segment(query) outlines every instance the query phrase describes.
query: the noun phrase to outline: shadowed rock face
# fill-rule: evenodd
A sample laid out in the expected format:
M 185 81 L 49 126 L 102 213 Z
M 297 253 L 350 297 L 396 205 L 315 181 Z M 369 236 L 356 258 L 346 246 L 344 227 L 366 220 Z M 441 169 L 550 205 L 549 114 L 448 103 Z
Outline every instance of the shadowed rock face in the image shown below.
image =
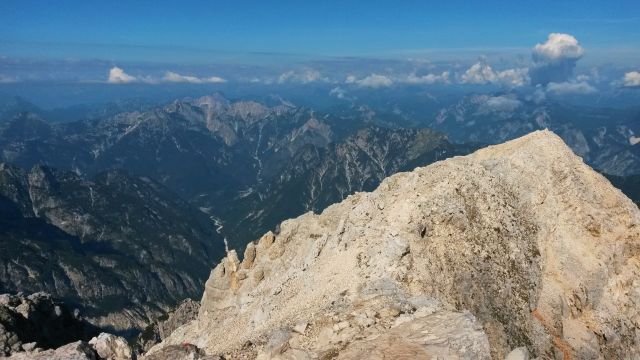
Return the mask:
M 282 223 L 277 234 L 269 233 L 247 248 L 242 263 L 233 250 L 212 272 L 206 284 L 198 319 L 178 329 L 149 354 L 162 354 L 164 348 L 189 342 L 211 354 L 226 354 L 233 358 L 303 358 L 307 356 L 358 359 L 372 353 L 388 356 L 446 357 L 502 359 L 514 348 L 521 355 L 523 346 L 536 357 L 565 359 L 632 358 L 640 356 L 639 320 L 640 228 L 640 210 L 609 182 L 582 162 L 555 134 L 543 130 L 506 143 L 387 178 L 372 193 L 358 193 L 316 215 L 310 213 Z
M 70 304 L 78 307 L 97 325 L 120 331 L 144 327 L 154 318 L 167 311 L 186 296 L 200 296 L 202 287 L 210 268 L 223 255 L 223 242 L 215 232 L 214 224 L 205 214 L 181 200 L 159 184 L 149 179 L 132 177 L 118 170 L 99 174 L 91 180 L 86 180 L 73 173 L 38 165 L 28 172 L 10 165 L 0 163 L 0 292 L 46 291 Z
M 88 340 L 99 332 L 97 328 L 84 320 L 78 311 L 52 299 L 51 295 L 44 293 L 36 293 L 28 296 L 0 294 L 0 357 L 37 348 L 45 349 L 54 348 L 79 340 Z
M 136 339 L 135 350 L 139 353 L 143 353 L 147 351 L 153 346 L 169 336 L 179 327 L 188 323 L 197 318 L 198 312 L 200 307 L 200 303 L 191 299 L 186 299 L 179 304 L 176 308 L 150 325 L 141 332 Z

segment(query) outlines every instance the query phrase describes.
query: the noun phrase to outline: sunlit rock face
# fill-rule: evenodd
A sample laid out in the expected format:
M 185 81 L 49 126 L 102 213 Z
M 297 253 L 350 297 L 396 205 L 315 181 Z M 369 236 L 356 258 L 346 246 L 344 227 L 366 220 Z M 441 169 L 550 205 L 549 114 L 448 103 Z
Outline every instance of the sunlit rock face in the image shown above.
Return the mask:
M 234 250 L 213 270 L 207 282 L 198 318 L 177 330 L 161 344 L 151 349 L 150 356 L 157 356 L 186 341 L 210 355 L 224 355 L 233 358 L 311 358 L 327 356 L 344 359 L 360 359 L 371 353 L 381 357 L 496 359 L 532 356 L 544 358 L 632 358 L 640 356 L 638 332 L 640 255 L 640 211 L 629 199 L 574 154 L 559 137 L 548 131 L 539 131 L 509 142 L 387 178 L 372 193 L 358 193 L 316 215 L 309 213 L 281 224 L 277 233 L 267 233 L 247 249 L 242 262 Z

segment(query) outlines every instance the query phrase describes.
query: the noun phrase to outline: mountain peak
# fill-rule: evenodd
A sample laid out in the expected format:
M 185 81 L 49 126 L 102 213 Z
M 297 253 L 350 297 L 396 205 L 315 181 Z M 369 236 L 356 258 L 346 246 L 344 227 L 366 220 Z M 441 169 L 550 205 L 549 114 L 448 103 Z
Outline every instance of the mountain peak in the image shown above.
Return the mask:
M 573 358 L 627 358 L 640 355 L 633 314 L 639 311 L 634 299 L 640 288 L 635 278 L 640 271 L 640 212 L 631 201 L 578 158 L 554 133 L 544 130 L 461 157 L 456 157 L 388 178 L 372 193 L 357 193 L 317 214 L 309 213 L 282 223 L 277 234 L 269 232 L 246 248 L 242 262 L 232 253 L 213 270 L 207 282 L 198 319 L 179 329 L 150 353 L 162 352 L 162 347 L 188 341 L 213 354 L 260 356 L 315 356 L 332 352 L 342 358 L 354 358 L 375 352 L 394 358 L 400 349 L 411 349 L 416 357 L 502 358 L 512 350 L 525 346 L 536 356 L 547 358 L 564 355 Z

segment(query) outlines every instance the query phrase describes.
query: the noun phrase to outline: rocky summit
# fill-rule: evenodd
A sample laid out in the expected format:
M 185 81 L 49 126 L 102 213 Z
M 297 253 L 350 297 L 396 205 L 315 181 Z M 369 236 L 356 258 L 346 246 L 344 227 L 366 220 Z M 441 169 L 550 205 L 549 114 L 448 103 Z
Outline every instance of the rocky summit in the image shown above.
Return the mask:
M 386 178 L 372 193 L 357 193 L 317 214 L 309 213 L 285 222 L 246 247 L 241 259 L 233 249 L 210 274 L 196 319 L 179 328 L 145 355 L 150 359 L 176 358 L 178 352 L 197 358 L 224 356 L 233 359 L 430 359 L 434 358 L 485 359 L 521 358 L 560 359 L 639 359 L 640 353 L 640 211 L 629 199 L 574 154 L 559 137 L 548 131 L 538 131 L 505 143 Z

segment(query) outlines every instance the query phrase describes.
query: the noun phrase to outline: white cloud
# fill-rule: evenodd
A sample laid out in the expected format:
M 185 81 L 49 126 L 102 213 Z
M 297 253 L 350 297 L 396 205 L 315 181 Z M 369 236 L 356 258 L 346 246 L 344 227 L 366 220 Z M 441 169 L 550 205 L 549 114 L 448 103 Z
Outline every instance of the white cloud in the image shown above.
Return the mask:
M 163 77 L 163 81 L 169 82 L 184 83 L 198 84 L 209 83 L 224 83 L 227 81 L 220 77 L 215 76 L 202 78 L 196 77 L 195 76 L 181 75 L 175 72 L 167 71 Z
M 376 74 L 372 74 L 360 80 L 355 80 L 355 82 L 358 86 L 365 87 L 378 88 L 391 86 L 393 84 L 393 80 L 387 76 Z
M 352 75 L 348 75 L 346 78 L 345 83 L 347 84 L 351 84 L 356 83 L 357 79 L 356 76 Z
M 126 74 L 122 68 L 115 66 L 109 70 L 108 83 L 117 84 L 121 84 L 130 83 L 138 81 L 136 77 Z
M 502 71 L 494 71 L 488 63 L 481 61 L 471 66 L 461 77 L 461 83 L 468 84 L 487 84 L 491 83 L 496 84 L 501 84 L 508 87 L 518 87 L 529 83 L 528 68 L 522 68 L 510 69 Z
M 640 87 L 640 72 L 638 71 L 633 71 L 625 73 L 623 80 L 623 86 L 628 87 Z
M 541 61 L 550 62 L 562 59 L 574 59 L 576 60 L 582 57 L 584 53 L 584 49 L 579 44 L 576 38 L 572 35 L 560 33 L 550 33 L 546 42 L 535 46 L 533 50 L 533 56 L 535 61 Z
M 147 75 L 148 76 L 138 76 L 137 78 L 140 82 L 148 84 L 157 84 L 161 83 L 161 79 Z
M 579 94 L 581 95 L 594 93 L 597 91 L 594 87 L 590 85 L 585 81 L 579 82 L 570 82 L 556 83 L 552 82 L 548 84 L 546 89 L 548 93 L 552 93 L 558 95 L 566 95 Z
M 449 83 L 450 72 L 445 71 L 440 74 L 430 74 L 422 76 L 416 76 L 414 73 L 401 80 L 402 81 L 411 84 L 422 84 Z
M 514 111 L 521 106 L 522 103 L 518 100 L 512 97 L 506 96 L 497 96 L 495 97 L 488 97 L 485 102 L 480 105 L 478 112 L 482 114 L 500 112 L 505 113 L 509 113 Z
M 581 82 L 589 82 L 587 81 L 591 80 L 590 76 L 586 74 L 580 74 L 575 77 L 575 79 L 576 81 Z
M 514 69 L 510 69 L 499 72 L 496 73 L 498 82 L 508 87 L 518 87 L 526 85 L 530 82 L 529 73 L 529 68 L 516 68 Z
M 344 89 L 338 86 L 339 87 L 334 87 L 334 88 L 330 90 L 329 94 L 330 96 L 334 96 L 339 99 L 343 99 L 346 100 L 350 98 L 347 95 L 347 91 Z
M 558 33 L 550 33 L 545 43 L 535 45 L 532 51 L 532 57 L 534 62 L 534 66 L 530 70 L 531 83 L 536 84 L 546 85 L 552 82 L 559 83 L 565 82 L 570 79 L 577 62 L 584 54 L 584 50 L 573 35 Z
M 492 68 L 488 64 L 483 62 L 479 62 L 471 66 L 461 77 L 461 82 L 467 84 L 485 84 L 493 82 L 496 80 L 496 75 Z
M 322 76 L 320 72 L 314 69 L 307 69 L 301 72 L 293 71 L 288 71 L 280 75 L 277 82 L 282 84 L 288 82 L 300 83 L 304 84 L 321 81 L 327 83 L 328 79 Z

